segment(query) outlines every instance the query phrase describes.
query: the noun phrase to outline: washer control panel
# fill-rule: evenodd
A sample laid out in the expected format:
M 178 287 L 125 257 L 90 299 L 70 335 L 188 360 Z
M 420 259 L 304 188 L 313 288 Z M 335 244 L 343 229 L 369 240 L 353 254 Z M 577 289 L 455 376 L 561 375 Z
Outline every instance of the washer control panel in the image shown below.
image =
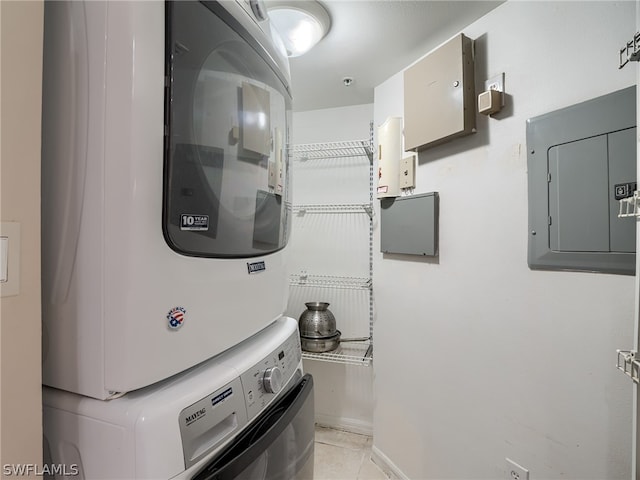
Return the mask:
M 289 318 L 283 318 L 261 333 L 248 339 L 240 345 L 220 355 L 185 375 L 180 383 L 187 381 L 193 386 L 189 394 L 195 401 L 180 412 L 178 418 L 182 442 L 185 468 L 189 468 L 214 450 L 220 448 L 234 437 L 281 393 L 297 374 L 301 359 L 301 349 L 296 320 Z M 261 358 L 258 362 L 251 365 L 254 360 Z
M 179 427 L 181 433 L 185 466 L 187 468 L 202 458 L 202 456 L 229 439 L 247 424 L 247 417 L 242 396 L 243 391 L 240 379 L 236 379 L 181 411 L 179 417 Z
M 247 410 L 249 420 L 256 416 L 261 411 L 278 395 L 293 376 L 298 368 L 301 358 L 301 351 L 297 330 L 279 347 L 243 374 L 241 379 L 244 390 Z

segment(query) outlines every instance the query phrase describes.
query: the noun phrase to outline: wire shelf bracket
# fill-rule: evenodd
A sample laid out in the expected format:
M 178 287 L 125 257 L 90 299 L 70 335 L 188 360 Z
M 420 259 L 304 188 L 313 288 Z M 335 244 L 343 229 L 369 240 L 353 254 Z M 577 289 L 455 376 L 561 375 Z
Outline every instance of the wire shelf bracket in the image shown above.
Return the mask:
M 639 384 L 640 382 L 640 363 L 636 358 L 637 352 L 632 350 L 617 350 L 617 368 L 630 378 L 634 383 Z
M 621 69 L 625 66 L 631 61 L 640 61 L 640 32 L 637 32 L 632 39 L 626 43 L 626 45 L 619 50 L 619 69 Z
M 619 211 L 618 216 L 619 218 L 632 217 L 636 217 L 640 216 L 640 195 L 638 191 L 634 191 L 633 197 L 624 198 L 619 200 Z

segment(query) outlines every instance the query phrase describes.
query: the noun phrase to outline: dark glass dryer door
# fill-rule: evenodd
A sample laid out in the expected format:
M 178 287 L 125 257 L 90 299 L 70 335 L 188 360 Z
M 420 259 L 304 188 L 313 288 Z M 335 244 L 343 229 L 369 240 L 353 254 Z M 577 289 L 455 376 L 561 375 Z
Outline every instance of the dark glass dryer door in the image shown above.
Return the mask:
M 288 141 L 288 126 L 291 113 L 291 98 L 283 75 L 255 39 L 217 2 L 180 1 L 167 3 L 167 78 L 165 171 L 163 213 L 164 234 L 169 246 L 181 254 L 210 257 L 247 257 L 263 255 L 283 248 L 287 243 L 290 219 Z

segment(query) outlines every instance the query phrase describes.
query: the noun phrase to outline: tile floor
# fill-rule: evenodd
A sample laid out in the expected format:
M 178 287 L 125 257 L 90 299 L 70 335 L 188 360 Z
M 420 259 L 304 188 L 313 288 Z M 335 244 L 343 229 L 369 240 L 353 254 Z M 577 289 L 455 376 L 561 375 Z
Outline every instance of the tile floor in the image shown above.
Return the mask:
M 372 437 L 324 427 L 316 426 L 315 445 L 314 480 L 385 480 L 389 478 L 370 460 L 372 441 Z

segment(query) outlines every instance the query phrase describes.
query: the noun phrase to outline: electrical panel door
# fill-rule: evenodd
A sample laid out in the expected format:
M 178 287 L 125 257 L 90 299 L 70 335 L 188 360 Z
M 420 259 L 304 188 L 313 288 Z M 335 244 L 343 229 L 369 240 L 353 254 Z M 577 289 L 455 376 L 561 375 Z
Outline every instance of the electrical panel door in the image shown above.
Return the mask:
M 635 274 L 635 222 L 633 218 L 618 218 L 619 202 L 616 196 L 618 186 L 636 184 L 636 100 L 635 85 L 628 88 L 527 120 L 529 225 L 528 238 L 528 262 L 531 269 L 572 270 L 625 274 Z

